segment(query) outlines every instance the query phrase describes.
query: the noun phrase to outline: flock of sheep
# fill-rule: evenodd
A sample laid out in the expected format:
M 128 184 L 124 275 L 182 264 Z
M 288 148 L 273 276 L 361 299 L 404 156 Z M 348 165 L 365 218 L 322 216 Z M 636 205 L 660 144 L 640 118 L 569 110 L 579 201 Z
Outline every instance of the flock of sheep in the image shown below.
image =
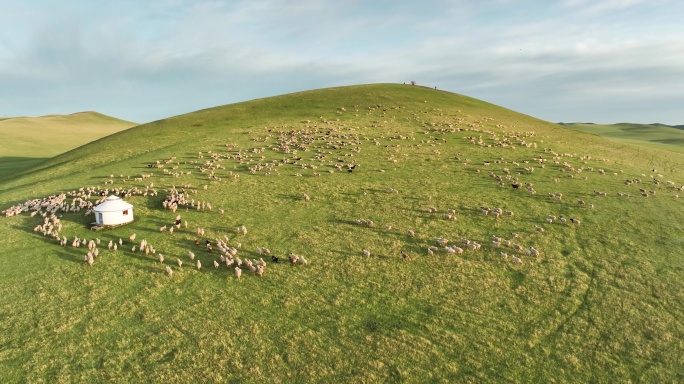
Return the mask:
M 537 195 L 537 187 L 530 181 L 532 176 L 546 171 L 554 184 L 570 179 L 587 180 L 592 173 L 598 177 L 620 176 L 622 171 L 610 172 L 590 166 L 591 157 L 557 152 L 550 148 L 536 149 L 541 142 L 534 132 L 512 132 L 511 128 L 500 124 L 494 126 L 500 130 L 485 127 L 492 119 L 485 118 L 469 121 L 463 117 L 448 116 L 440 109 L 425 109 L 431 118 L 428 122 L 420 113 L 412 113 L 410 118 L 422 128 L 415 133 L 423 138 L 387 133 L 389 114 L 404 112 L 402 107 L 388 107 L 377 104 L 363 109 L 358 106 L 338 109 L 337 114 L 353 113 L 378 116 L 370 125 L 379 132 L 376 137 L 359 133 L 359 128 L 347 126 L 341 119 L 307 119 L 294 126 L 265 127 L 263 136 L 251 137 L 256 146 L 242 149 L 236 144 L 225 144 L 225 153 L 214 151 L 197 152 L 197 156 L 182 162 L 175 156 L 149 163 L 147 167 L 162 170 L 161 176 L 150 173 L 135 176 L 111 175 L 104 182 L 109 188 L 92 186 L 31 200 L 8 208 L 1 213 L 9 217 L 28 212 L 31 216 L 40 215 L 44 220 L 33 228 L 35 232 L 56 239 L 59 245 L 65 246 L 70 242 L 63 232 L 62 215 L 85 211 L 86 216 L 92 214 L 92 209 L 109 195 L 155 197 L 159 192 L 150 178 L 171 178 L 192 177 L 202 182 L 239 181 L 240 174 L 272 176 L 286 175 L 320 177 L 324 173 L 353 172 L 361 165 L 358 159 L 364 145 L 386 145 L 390 153 L 386 160 L 389 167 L 401 167 L 404 160 L 396 154 L 402 142 L 418 147 L 432 148 L 433 156 L 439 156 L 447 138 L 457 137 L 462 140 L 459 144 L 488 148 L 525 149 L 529 151 L 511 151 L 511 159 L 500 157 L 475 162 L 459 154 L 454 160 L 466 171 L 473 171 L 492 181 L 492 188 L 510 188 L 512 193 L 525 192 L 533 196 Z M 203 227 L 191 232 L 179 214 L 175 220 L 159 228 L 159 232 L 171 234 L 181 231 L 194 237 L 194 246 L 206 253 L 219 256 L 211 262 L 214 268 L 231 268 L 237 279 L 241 278 L 243 269 L 256 276 L 263 276 L 267 268 L 265 257 L 273 264 L 280 260 L 265 247 L 255 247 L 259 258 L 239 258 L 240 243 L 229 244 L 229 238 L 205 239 Z M 512 233 L 506 237 L 495 234 L 479 242 L 465 238 L 453 241 L 443 234 L 435 236 L 424 234 L 423 239 L 432 238 L 435 244 L 425 244 L 426 254 L 461 255 L 468 251 L 478 251 L 485 247 L 500 253 L 502 258 L 516 264 L 523 263 L 522 256 L 539 257 L 543 254 L 533 244 L 521 245 L 519 233 Z M 176 213 L 180 208 L 213 211 L 212 203 L 200 198 L 207 185 L 199 189 L 188 183 L 181 186 L 170 185 L 163 189 L 165 195 L 160 207 Z M 637 188 L 646 183 L 639 178 L 627 178 L 624 183 L 626 190 L 617 192 L 618 197 L 630 197 L 631 193 L 645 197 L 654 196 L 657 189 L 668 188 L 675 192 L 684 191 L 684 185 L 680 186 L 652 170 L 650 187 Z M 163 263 L 169 259 L 144 240 L 136 244 L 134 233 L 125 244 L 132 251 L 154 256 L 169 276 L 183 265 L 183 259 L 176 257 L 175 267 Z M 546 227 L 555 223 L 576 228 L 582 223 L 581 218 L 557 216 L 551 213 L 529 228 L 521 228 L 522 232 L 543 236 Z M 71 242 L 72 247 L 88 247 L 83 261 L 92 266 L 99 254 L 100 239 L 87 240 L 75 236 Z M 517 220 L 512 210 L 497 207 L 479 206 L 482 215 L 497 220 Z M 426 209 L 427 214 L 449 221 L 457 221 L 460 213 L 457 209 L 440 210 L 432 206 Z M 580 216 L 584 209 L 594 209 L 596 204 L 579 198 L 574 212 Z M 306 265 L 310 261 L 292 252 L 288 258 L 291 265 Z M 553 189 L 545 194 L 551 200 L 562 201 L 567 194 Z M 121 252 L 124 240 L 109 241 L 107 248 L 111 252 Z M 196 269 L 201 270 L 202 264 L 191 250 L 187 256 Z M 373 219 L 362 218 L 355 221 L 361 226 L 376 227 Z M 607 191 L 594 191 L 594 199 L 608 198 Z M 236 235 L 246 236 L 246 226 L 238 226 Z M 417 236 L 415 229 L 405 228 L 407 236 L 413 238 Z M 364 257 L 371 257 L 374 251 L 368 248 L 361 250 Z M 403 250 L 400 256 L 408 262 L 412 256 Z M 301 193 L 302 199 L 308 202 L 312 198 L 306 193 Z M 399 194 L 399 190 L 387 187 L 388 193 Z M 226 162 L 233 162 L 233 170 L 227 171 Z M 387 223 L 383 228 L 389 232 L 393 227 Z M 223 214 L 223 208 L 218 208 L 214 213 Z M 530 235 L 528 242 L 535 242 Z M 117 181 L 122 185 L 114 188 Z

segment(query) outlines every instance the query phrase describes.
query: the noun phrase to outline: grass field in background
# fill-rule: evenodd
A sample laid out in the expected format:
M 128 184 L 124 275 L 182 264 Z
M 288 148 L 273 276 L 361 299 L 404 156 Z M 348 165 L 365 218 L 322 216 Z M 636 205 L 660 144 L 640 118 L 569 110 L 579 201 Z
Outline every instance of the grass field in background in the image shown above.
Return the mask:
M 675 197 L 684 183 L 683 154 L 614 141 L 565 128 L 464 96 L 408 85 L 379 84 L 315 90 L 213 108 L 134 127 L 45 161 L 19 177 L 0 183 L 0 210 L 30 199 L 92 187 L 148 192 L 126 198 L 134 207 L 136 221 L 123 227 L 93 233 L 88 227 L 94 216 L 60 212 L 63 236 L 102 240 L 100 254 L 91 268 L 82 261 L 88 249 L 62 246 L 32 229 L 44 221 L 40 214 L 0 218 L 0 378 L 6 382 L 336 382 L 683 382 L 684 322 L 683 199 Z M 264 257 L 268 268 L 261 279 L 245 269 L 239 281 L 231 268 L 211 266 L 220 256 L 193 243 L 227 238 L 243 260 Z M 209 203 L 213 209 L 181 208 L 176 214 L 163 208 L 162 201 L 172 188 L 185 191 L 196 204 Z M 462 239 L 481 244 L 481 249 L 451 255 L 434 240 L 439 237 L 463 248 Z M 493 242 L 495 236 L 541 253 L 536 257 Z M 156 248 L 156 256 L 131 251 L 144 238 Z M 171 233 L 158 230 L 172 224 L 178 213 L 189 224 Z M 291 251 L 307 258 L 309 265 L 292 266 L 285 262 Z M 281 259 L 278 264 L 255 252 L 265 246 Z M 513 216 L 484 214 L 482 207 L 512 211 Z M 204 267 L 197 271 L 187 253 L 193 251 Z M 117 252 L 107 250 L 105 243 L 123 239 Z M 242 224 L 249 230 L 245 236 L 235 231 Z M 358 224 L 358 219 L 373 220 L 373 226 Z M 445 218 L 451 208 L 456 220 Z
M 684 129 L 680 126 L 675 127 L 664 125 L 638 124 L 627 123 L 613 124 L 568 123 L 562 123 L 563 126 L 576 130 L 593 134 L 628 143 L 649 146 L 655 148 L 682 153 L 684 153 Z
M 21 117 L 0 119 L 0 133 L 3 139 L 0 143 L 0 180 L 12 177 L 27 168 L 62 153 L 119 131 L 130 128 L 136 124 L 94 112 L 83 112 L 67 115 L 51 115 L 39 117 Z

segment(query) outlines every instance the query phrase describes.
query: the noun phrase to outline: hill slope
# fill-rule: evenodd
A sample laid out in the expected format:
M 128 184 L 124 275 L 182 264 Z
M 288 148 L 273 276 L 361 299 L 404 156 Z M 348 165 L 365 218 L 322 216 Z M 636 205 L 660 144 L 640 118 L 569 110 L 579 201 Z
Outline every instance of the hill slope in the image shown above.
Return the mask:
M 81 112 L 68 115 L 51 115 L 39 117 L 17 117 L 0 120 L 0 133 L 4 139 L 0 143 L 0 180 L 8 177 L 31 165 L 37 164 L 41 161 L 113 133 L 130 128 L 136 124 L 94 112 Z
M 670 126 L 659 124 L 634 124 L 630 123 L 610 124 L 568 123 L 559 123 L 564 126 L 576 130 L 593 134 L 628 143 L 644 145 L 655 148 L 677 152 L 684 153 L 684 130 L 679 126 Z
M 0 219 L 0 302 L 3 381 L 164 381 L 328 382 L 427 381 L 534 382 L 682 381 L 684 292 L 680 289 L 684 268 L 681 257 L 684 200 L 673 197 L 684 182 L 683 155 L 616 142 L 558 126 L 464 96 L 406 85 L 370 85 L 309 91 L 203 110 L 132 128 L 50 159 L 18 178 L 0 184 L 1 210 L 34 198 L 65 192 L 57 223 L 44 208 Z M 135 223 L 96 233 L 87 230 L 94 216 L 83 213 L 101 194 L 122 193 L 135 208 Z M 71 247 L 74 239 L 101 240 L 92 268 L 83 262 L 88 249 Z M 245 261 L 263 258 L 267 266 L 262 278 L 251 272 Z M 308 264 L 287 265 L 291 252 L 306 258 Z M 58 229 L 70 246 L 60 247 L 50 233 Z M 230 268 L 222 264 L 232 249 L 237 252 Z M 234 277 L 238 257 L 243 261 L 241 279 Z M 144 239 L 155 249 L 139 252 Z M 178 202 L 178 210 L 168 210 L 168 201 Z M 179 214 L 182 225 L 169 232 Z

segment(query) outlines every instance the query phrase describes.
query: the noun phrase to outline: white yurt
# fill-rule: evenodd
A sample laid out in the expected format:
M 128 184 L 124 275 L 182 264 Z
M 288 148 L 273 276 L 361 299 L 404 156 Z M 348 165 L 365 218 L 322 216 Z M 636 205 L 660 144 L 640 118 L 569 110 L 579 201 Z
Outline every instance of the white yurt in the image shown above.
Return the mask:
M 114 195 L 111 195 L 106 198 L 104 202 L 98 205 L 94 209 L 96 220 L 95 224 L 102 226 L 115 226 L 125 224 L 133 221 L 133 206 L 130 204 L 124 201 L 119 197 Z

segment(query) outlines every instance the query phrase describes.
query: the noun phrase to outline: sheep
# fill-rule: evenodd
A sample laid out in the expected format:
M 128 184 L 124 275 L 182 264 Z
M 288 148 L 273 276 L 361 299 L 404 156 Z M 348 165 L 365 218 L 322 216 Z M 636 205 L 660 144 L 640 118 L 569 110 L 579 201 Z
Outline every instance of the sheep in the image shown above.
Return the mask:
M 265 270 L 265 266 L 264 265 L 260 265 L 256 267 L 256 273 L 259 277 L 263 277 L 263 274 Z
M 118 247 L 117 248 L 117 244 L 114 244 L 112 249 L 116 252 Z
M 247 233 L 247 228 L 243 225 L 237 228 L 237 233 L 239 234 L 246 235 Z
M 113 245 L 113 241 L 110 240 L 108 244 L 108 250 L 112 250 Z
M 363 249 L 363 254 L 366 258 L 370 258 L 371 254 L 371 252 L 367 249 Z
M 299 256 L 293 253 L 292 252 L 289 256 L 289 259 L 292 266 L 296 265 L 299 259 Z
M 135 252 L 136 251 L 136 247 L 135 244 L 132 248 L 132 252 Z
M 215 260 L 214 259 L 213 264 L 216 269 L 219 268 L 219 263 Z
M 91 266 L 93 265 L 94 261 L 94 259 L 91 253 L 88 253 L 85 260 L 88 265 Z
M 119 237 L 118 243 L 119 245 L 123 245 L 123 240 L 120 238 Z
M 303 200 L 308 202 L 309 200 L 310 202 L 310 196 L 308 194 L 304 193 L 302 193 L 302 196 Z
M 167 266 L 166 267 L 165 269 L 168 276 L 171 277 L 173 273 L 173 269 L 172 271 L 171 267 Z
M 578 226 L 581 224 L 581 221 L 577 219 L 571 218 L 570 221 L 574 224 Z
M 517 264 L 521 264 L 522 262 L 522 261 L 519 257 L 513 256 L 511 257 L 513 258 L 511 258 L 513 262 Z
M 163 263 L 164 261 L 164 256 L 160 253 L 158 257 L 160 263 Z
M 167 228 L 167 226 L 165 225 L 161 227 L 160 227 L 159 231 L 161 232 L 165 232 Z
M 200 270 L 202 266 L 200 260 L 198 259 L 196 264 L 197 270 Z
M 178 258 L 177 259 L 177 262 L 179 269 L 182 265 L 182 260 Z
M 409 229 L 407 232 L 407 235 L 410 237 L 415 237 L 415 233 L 414 231 Z
M 535 224 L 535 231 L 542 233 L 544 232 L 544 228 L 539 226 L 536 226 Z
M 195 254 L 192 251 L 188 251 L 189 258 L 192 260 L 196 259 L 195 258 Z
M 401 255 L 403 260 L 406 261 L 407 261 L 411 258 L 410 257 L 405 251 L 401 251 Z
M 242 270 L 238 267 L 240 266 L 236 267 L 235 268 L 235 274 L 237 279 L 239 280 L 241 278 Z

